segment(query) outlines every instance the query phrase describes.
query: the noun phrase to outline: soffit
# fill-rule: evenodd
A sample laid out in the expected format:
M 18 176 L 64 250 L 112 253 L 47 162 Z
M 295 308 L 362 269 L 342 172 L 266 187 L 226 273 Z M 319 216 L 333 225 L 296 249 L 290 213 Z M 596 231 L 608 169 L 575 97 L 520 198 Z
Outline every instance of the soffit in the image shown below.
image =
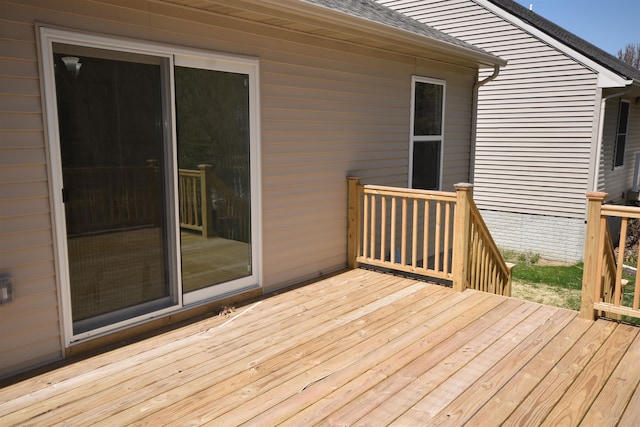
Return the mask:
M 235 0 L 231 2 L 220 0 L 161 0 L 161 2 L 174 4 L 215 14 L 295 32 L 406 55 L 432 60 L 471 67 L 502 65 L 506 63 L 502 59 L 471 46 L 467 47 L 418 34 L 337 11 L 297 0 Z

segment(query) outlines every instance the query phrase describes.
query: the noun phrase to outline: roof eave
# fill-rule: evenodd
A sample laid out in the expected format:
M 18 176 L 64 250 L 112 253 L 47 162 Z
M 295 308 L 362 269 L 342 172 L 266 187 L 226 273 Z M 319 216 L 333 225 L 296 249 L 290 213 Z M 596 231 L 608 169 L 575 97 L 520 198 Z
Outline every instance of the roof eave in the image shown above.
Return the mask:
M 413 33 L 402 29 L 371 21 L 369 21 L 369 27 L 373 26 L 378 29 L 374 32 L 378 34 L 384 29 L 388 36 L 417 45 L 422 45 L 446 53 L 457 56 L 468 61 L 473 62 L 482 67 L 506 66 L 507 62 L 506 60 L 497 56 L 487 53 L 485 54 L 469 49 L 425 36 Z M 360 20 L 363 18 L 355 18 Z
M 620 88 L 630 86 L 634 83 L 634 80 L 630 80 L 624 77 L 605 69 L 606 72 L 599 72 L 598 75 L 597 88 Z
M 299 0 L 259 0 L 262 5 L 266 3 L 275 8 L 285 9 L 290 12 L 295 11 L 306 15 L 313 14 L 316 19 L 334 24 L 339 23 L 343 24 L 346 31 L 350 28 L 356 28 L 360 31 L 369 33 L 373 37 L 385 36 L 417 47 L 421 46 L 430 48 L 448 54 L 454 55 L 466 61 L 471 62 L 481 67 L 488 67 L 503 66 L 507 64 L 506 60 L 487 52 L 484 53 L 419 34 L 403 29 L 329 8 Z

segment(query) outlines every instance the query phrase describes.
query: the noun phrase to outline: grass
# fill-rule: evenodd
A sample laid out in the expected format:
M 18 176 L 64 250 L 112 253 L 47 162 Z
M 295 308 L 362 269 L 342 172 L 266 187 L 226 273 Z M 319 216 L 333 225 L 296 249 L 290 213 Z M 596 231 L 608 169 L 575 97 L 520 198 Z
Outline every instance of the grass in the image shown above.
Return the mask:
M 583 267 L 582 263 L 571 265 L 560 263 L 550 263 L 542 259 L 537 253 L 519 253 L 511 251 L 503 251 L 503 255 L 507 261 L 517 264 L 513 270 L 512 296 L 521 299 L 548 305 L 576 310 L 580 309 Z
M 576 310 L 580 309 L 582 282 L 582 273 L 583 269 L 581 264 L 571 265 L 539 265 L 517 264 L 513 271 L 512 296 L 522 299 L 537 302 L 543 304 Z
M 574 265 L 544 265 L 522 264 L 517 264 L 513 271 L 513 276 L 514 280 L 521 281 L 532 284 L 537 284 L 541 283 L 567 289 L 581 290 L 582 286 L 583 264 L 579 263 Z
M 525 255 L 507 252 L 502 254 L 507 261 L 517 264 L 513 270 L 512 296 L 521 299 L 574 310 L 580 310 L 583 268 L 583 263 L 572 264 L 549 263 L 534 254 Z M 624 304 L 628 306 L 632 304 L 635 285 L 635 277 L 626 275 L 623 277 L 629 281 L 625 289 Z M 640 319 L 630 318 L 624 316 L 623 320 L 636 324 L 640 324 Z

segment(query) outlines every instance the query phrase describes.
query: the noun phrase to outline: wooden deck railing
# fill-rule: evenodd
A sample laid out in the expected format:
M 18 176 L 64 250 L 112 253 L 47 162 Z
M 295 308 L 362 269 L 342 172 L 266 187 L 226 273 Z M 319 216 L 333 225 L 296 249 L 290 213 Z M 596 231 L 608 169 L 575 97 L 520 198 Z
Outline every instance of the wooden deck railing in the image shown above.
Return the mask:
M 624 315 L 640 319 L 640 273 L 636 272 L 633 301 L 626 302 L 624 297 L 627 280 L 623 278 L 623 267 L 625 256 L 625 245 L 629 220 L 633 218 L 640 219 L 640 208 L 636 207 L 609 205 L 603 205 L 607 194 L 600 192 L 587 193 L 588 204 L 587 223 L 585 242 L 584 267 L 582 288 L 581 317 L 594 320 L 597 311 L 604 312 L 613 317 Z M 607 220 L 608 216 L 621 218 L 621 224 L 618 253 L 616 258 Z M 640 258 L 636 264 L 636 268 L 640 267 Z
M 161 202 L 163 183 L 156 160 L 147 160 L 148 166 L 84 168 L 64 168 L 63 173 L 63 180 L 65 184 L 65 205 L 67 220 L 67 233 L 72 234 L 94 233 L 131 227 L 141 227 L 157 225 L 163 207 Z M 198 165 L 198 170 L 179 169 L 178 184 L 178 208 L 181 228 L 198 231 L 208 238 L 215 235 L 223 238 L 246 242 L 250 241 L 250 208 L 248 198 L 239 195 L 211 172 L 211 165 Z
M 354 269 L 359 263 L 451 281 L 455 289 L 460 291 L 469 288 L 510 296 L 511 286 L 511 266 L 505 263 L 471 197 L 472 184 L 460 184 L 456 186 L 456 193 L 418 190 L 370 185 L 360 185 L 359 178 L 349 178 L 349 194 L 348 251 L 349 265 Z
M 469 253 L 471 270 L 469 275 L 470 285 L 469 287 L 486 292 L 509 296 L 511 295 L 512 272 L 514 265 L 510 263 L 505 262 L 486 225 L 474 201 L 470 198 L 471 210 L 470 214 L 471 220 L 471 236 L 470 241 L 471 249 Z
M 189 229 L 201 232 L 203 236 L 210 237 L 214 235 L 228 239 L 245 242 L 250 242 L 250 208 L 248 198 L 239 195 L 211 172 L 212 165 L 200 164 L 197 170 L 179 169 L 179 215 L 181 228 Z
M 213 231 L 213 222 L 210 216 L 211 202 L 211 182 L 210 173 L 211 165 L 202 164 L 198 166 L 198 170 L 179 169 L 178 187 L 179 201 L 179 209 L 180 227 L 201 232 L 203 236 L 211 236 Z
M 63 168 L 63 177 L 65 196 L 65 210 L 67 226 L 67 233 L 71 235 L 106 231 L 130 227 L 143 227 L 157 224 L 162 184 L 159 179 L 156 168 L 150 163 L 149 166 L 97 167 L 85 167 Z
M 622 276 L 623 261 L 617 262 L 611 233 L 608 220 L 604 224 L 605 231 L 603 253 L 603 260 L 601 280 L 602 280 L 601 291 L 603 302 L 612 304 L 624 294 L 624 288 L 629 281 L 626 279 L 620 279 L 622 293 L 616 297 L 616 279 L 618 272 L 618 265 L 620 268 L 620 273 Z M 608 313 L 609 317 L 620 319 L 620 314 Z M 624 252 L 624 244 L 623 246 L 623 254 Z

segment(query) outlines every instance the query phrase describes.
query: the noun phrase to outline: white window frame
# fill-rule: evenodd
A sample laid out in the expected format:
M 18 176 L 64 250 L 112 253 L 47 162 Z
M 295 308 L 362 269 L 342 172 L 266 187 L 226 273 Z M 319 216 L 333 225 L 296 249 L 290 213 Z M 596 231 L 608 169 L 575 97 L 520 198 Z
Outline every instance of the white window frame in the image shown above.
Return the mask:
M 445 138 L 444 138 L 446 102 L 446 81 L 444 80 L 419 76 L 413 75 L 411 81 L 411 107 L 410 130 L 409 163 L 408 188 L 413 188 L 413 171 L 414 149 L 414 143 L 424 141 L 440 141 L 440 158 L 438 164 L 439 169 L 438 174 L 438 185 L 435 190 L 441 191 L 442 187 L 444 159 Z M 440 135 L 417 136 L 414 134 L 415 114 L 416 105 L 415 104 L 416 83 L 424 83 L 442 86 L 443 91 L 442 102 L 441 131 Z
M 261 193 L 259 91 L 259 63 L 257 59 L 162 44 L 39 26 L 38 37 L 44 98 L 47 148 L 54 242 L 60 318 L 62 334 L 61 340 L 65 348 L 76 343 L 166 315 L 231 294 L 262 287 Z M 168 238 L 172 289 L 177 292 L 175 305 L 83 333 L 74 334 L 69 283 L 69 273 L 66 225 L 62 197 L 62 164 L 60 156 L 60 147 L 53 61 L 53 43 L 57 43 L 146 55 L 164 59 L 167 63 L 167 75 L 163 83 L 170 99 L 165 99 L 164 104 L 170 106 L 165 125 L 168 172 L 173 176 L 173 193 L 168 196 L 168 202 L 173 211 L 170 225 L 173 235 Z M 251 205 L 252 243 L 251 259 L 253 268 L 251 276 L 224 284 L 213 286 L 206 290 L 183 295 L 180 268 L 179 228 L 177 198 L 178 186 L 177 167 L 177 137 L 176 132 L 174 68 L 177 64 L 247 74 L 249 75 Z
M 618 119 L 616 123 L 616 130 L 614 143 L 613 158 L 613 165 L 612 169 L 615 169 L 624 167 L 625 159 L 625 153 L 627 145 L 629 124 L 631 106 L 629 101 L 625 100 L 620 100 L 618 112 Z M 620 136 L 624 136 L 625 142 L 623 151 L 622 156 L 622 162 L 619 164 L 617 164 L 618 145 Z M 626 127 L 622 133 L 620 129 L 620 125 L 622 118 L 622 105 L 627 103 L 627 108 Z

